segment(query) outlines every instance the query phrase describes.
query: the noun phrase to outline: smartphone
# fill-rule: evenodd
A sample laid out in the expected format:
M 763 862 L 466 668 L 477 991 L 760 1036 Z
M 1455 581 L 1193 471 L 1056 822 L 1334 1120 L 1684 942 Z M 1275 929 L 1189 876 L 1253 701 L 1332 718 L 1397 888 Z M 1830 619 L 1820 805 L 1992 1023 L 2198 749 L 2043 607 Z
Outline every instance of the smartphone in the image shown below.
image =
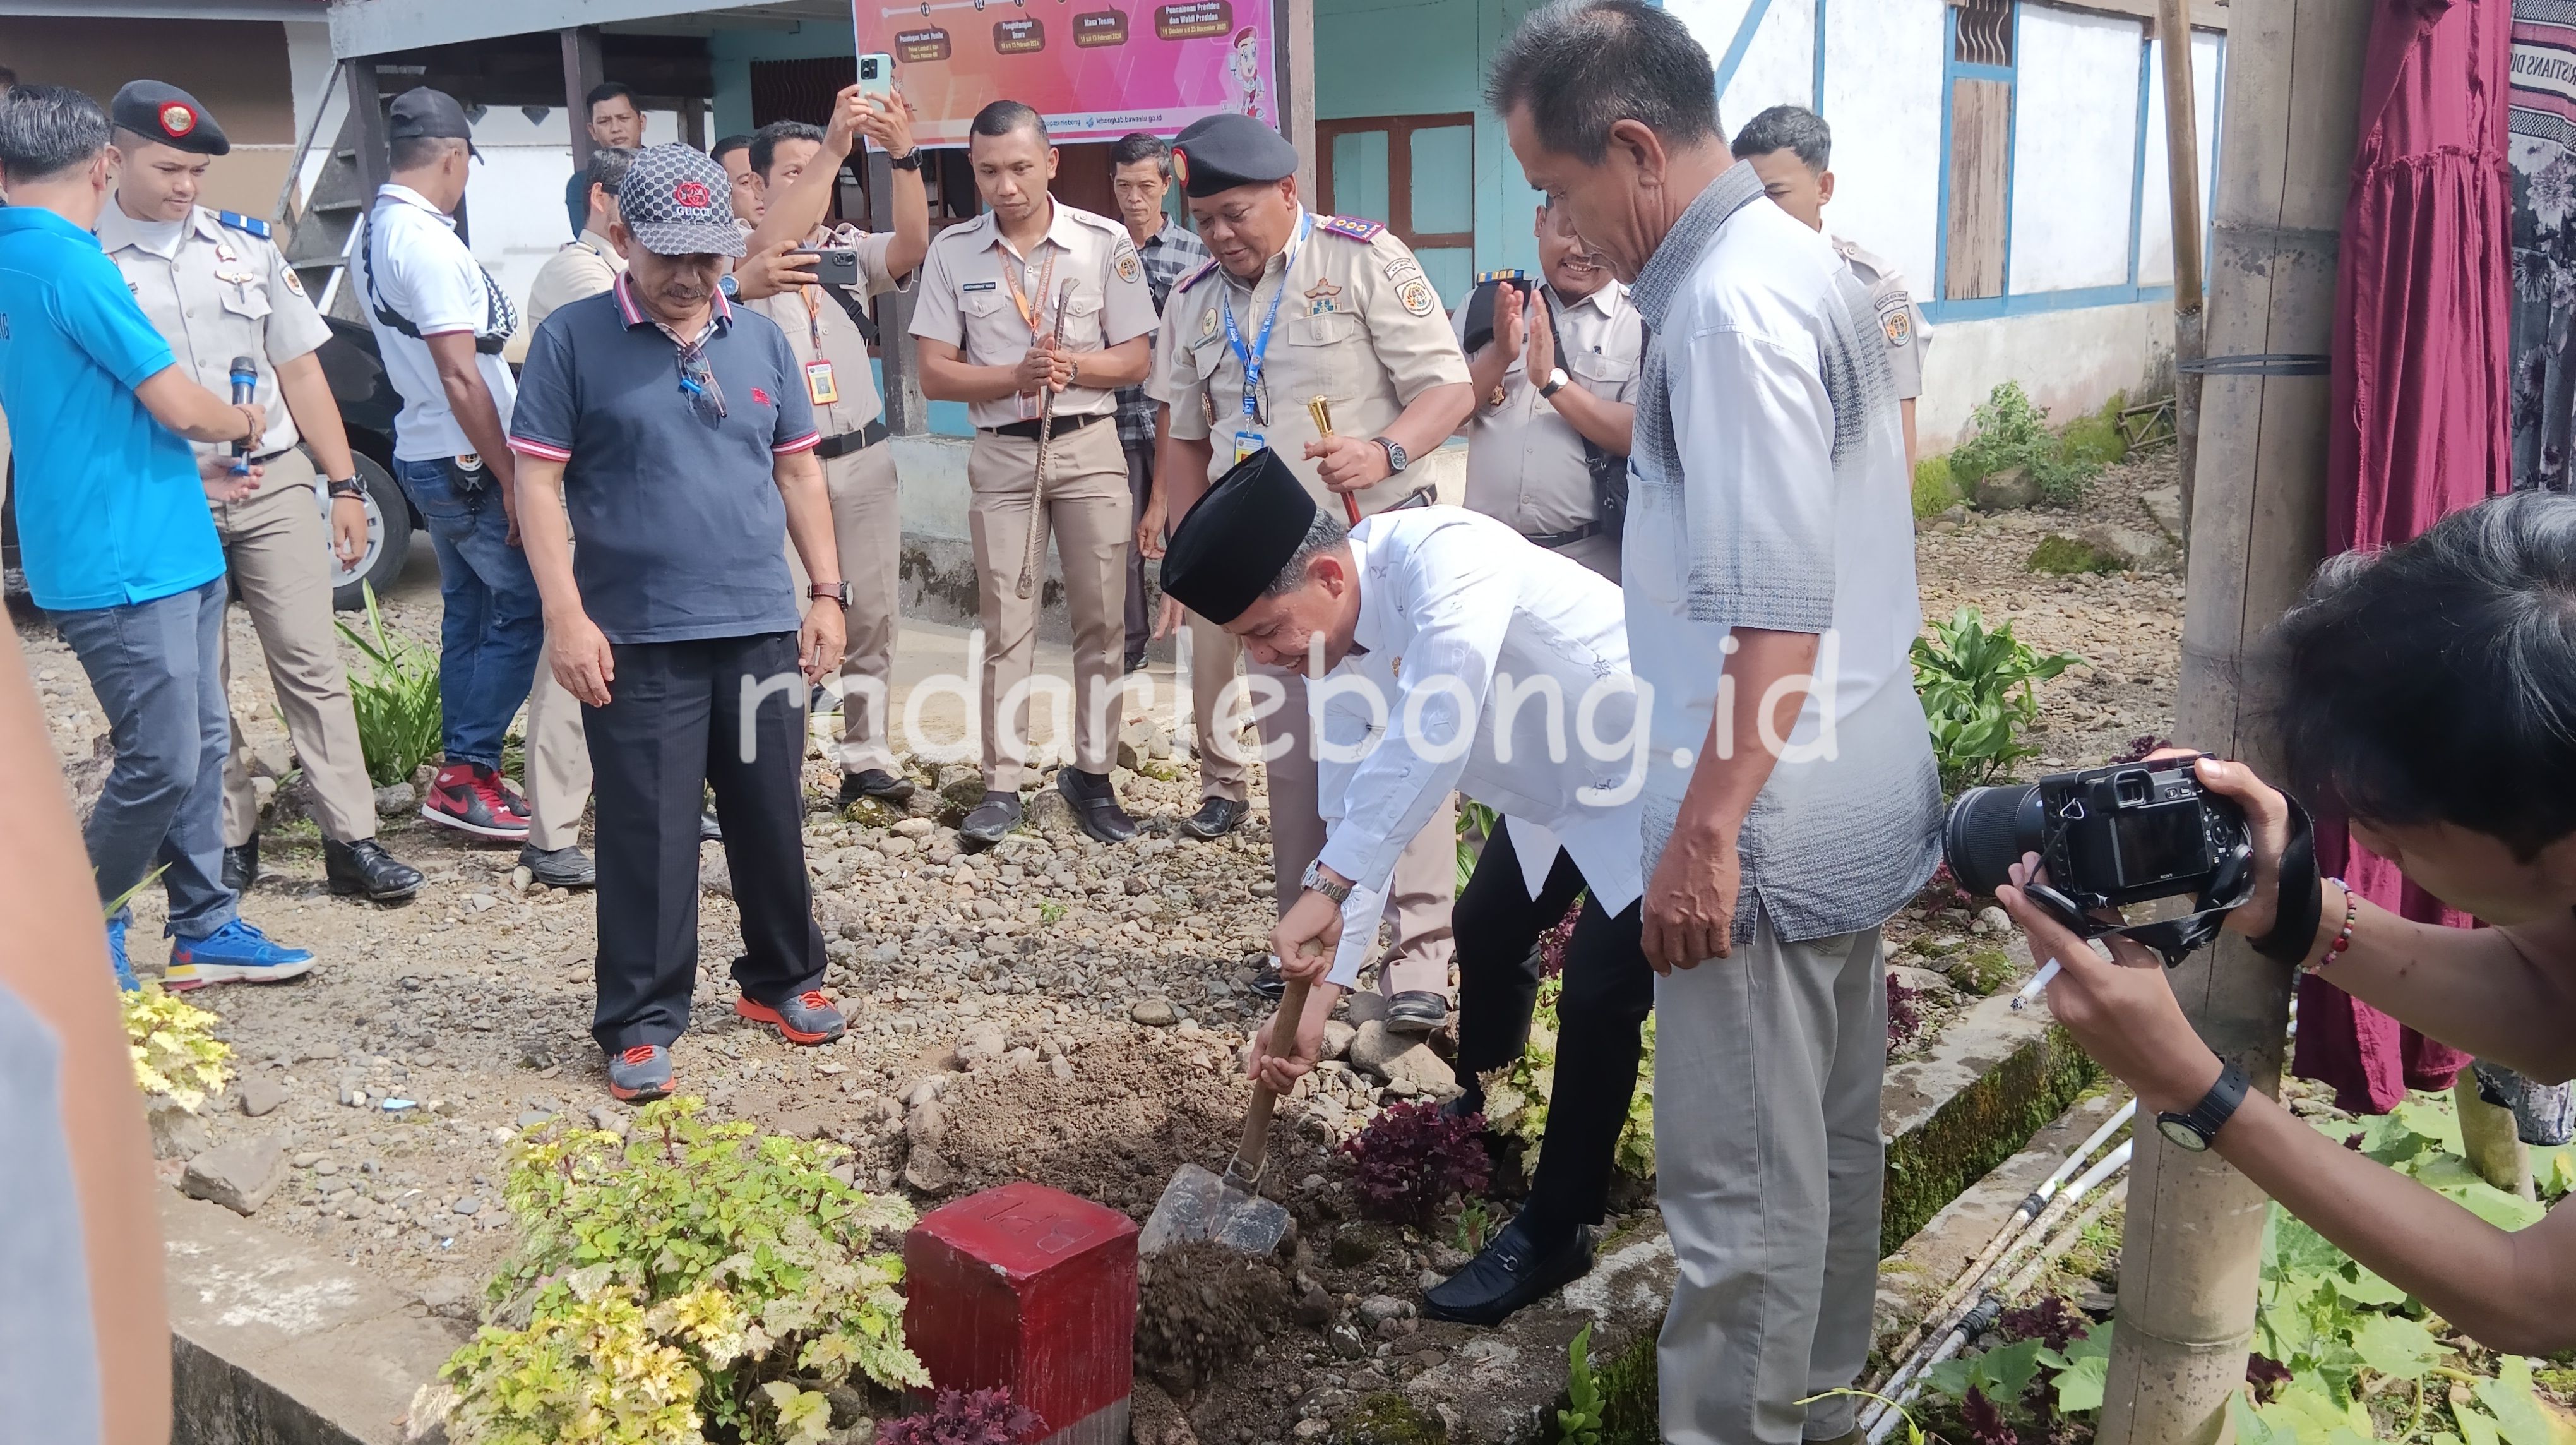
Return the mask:
M 894 57 L 888 53 L 868 53 L 857 56 L 857 84 L 863 96 L 889 106 L 893 105 L 894 79 Z
M 844 248 L 800 248 L 790 254 L 817 258 L 813 269 L 814 281 L 820 284 L 854 287 L 860 284 L 859 266 L 855 249 Z

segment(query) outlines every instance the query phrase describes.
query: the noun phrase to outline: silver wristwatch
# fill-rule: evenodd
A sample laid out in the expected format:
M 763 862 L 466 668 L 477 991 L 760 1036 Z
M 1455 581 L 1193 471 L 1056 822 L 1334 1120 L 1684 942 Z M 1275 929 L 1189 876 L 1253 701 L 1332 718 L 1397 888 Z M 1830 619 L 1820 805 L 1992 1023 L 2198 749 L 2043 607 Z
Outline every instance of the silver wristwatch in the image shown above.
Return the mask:
M 1384 436 L 1377 436 L 1371 440 L 1382 448 L 1388 461 L 1391 474 L 1402 473 L 1409 464 L 1409 456 L 1405 449 L 1391 438 Z
M 1318 860 L 1309 863 L 1301 881 L 1303 889 L 1321 894 L 1338 906 L 1346 902 L 1351 891 L 1351 884 L 1334 882 L 1324 872 L 1321 864 Z

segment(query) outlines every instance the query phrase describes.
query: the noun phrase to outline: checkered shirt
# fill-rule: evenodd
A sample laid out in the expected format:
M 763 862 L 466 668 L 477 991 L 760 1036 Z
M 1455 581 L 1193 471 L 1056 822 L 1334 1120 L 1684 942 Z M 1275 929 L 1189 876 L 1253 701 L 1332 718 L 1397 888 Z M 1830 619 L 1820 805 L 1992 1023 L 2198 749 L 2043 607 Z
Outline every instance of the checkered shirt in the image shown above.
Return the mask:
M 1167 221 L 1160 231 L 1137 248 L 1157 314 L 1161 312 L 1174 286 L 1189 272 L 1212 259 L 1204 244 L 1191 232 Z M 1118 434 L 1122 442 L 1153 442 L 1156 405 L 1147 395 L 1142 382 L 1116 390 Z

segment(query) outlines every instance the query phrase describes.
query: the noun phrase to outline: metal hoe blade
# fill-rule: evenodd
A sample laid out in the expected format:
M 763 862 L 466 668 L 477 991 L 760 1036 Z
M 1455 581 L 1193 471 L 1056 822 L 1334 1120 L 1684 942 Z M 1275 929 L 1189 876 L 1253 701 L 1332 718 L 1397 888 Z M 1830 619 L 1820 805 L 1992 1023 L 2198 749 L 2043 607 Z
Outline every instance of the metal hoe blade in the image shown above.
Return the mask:
M 1290 1216 L 1282 1205 L 1251 1192 L 1198 1165 L 1184 1163 L 1169 1184 L 1143 1228 L 1139 1241 L 1140 1253 L 1151 1255 L 1182 1242 L 1209 1241 L 1249 1254 L 1260 1255 L 1274 1251 L 1290 1229 Z

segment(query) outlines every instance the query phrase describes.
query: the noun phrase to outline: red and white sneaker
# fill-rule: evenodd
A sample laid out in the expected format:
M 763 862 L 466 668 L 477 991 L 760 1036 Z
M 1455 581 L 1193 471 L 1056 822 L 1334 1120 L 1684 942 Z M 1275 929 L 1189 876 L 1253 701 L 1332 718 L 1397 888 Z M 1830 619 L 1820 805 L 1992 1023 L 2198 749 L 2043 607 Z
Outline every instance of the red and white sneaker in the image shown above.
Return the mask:
M 495 841 L 525 842 L 531 825 L 526 806 L 496 771 L 473 763 L 453 763 L 443 766 L 430 785 L 420 813 L 427 820 Z

